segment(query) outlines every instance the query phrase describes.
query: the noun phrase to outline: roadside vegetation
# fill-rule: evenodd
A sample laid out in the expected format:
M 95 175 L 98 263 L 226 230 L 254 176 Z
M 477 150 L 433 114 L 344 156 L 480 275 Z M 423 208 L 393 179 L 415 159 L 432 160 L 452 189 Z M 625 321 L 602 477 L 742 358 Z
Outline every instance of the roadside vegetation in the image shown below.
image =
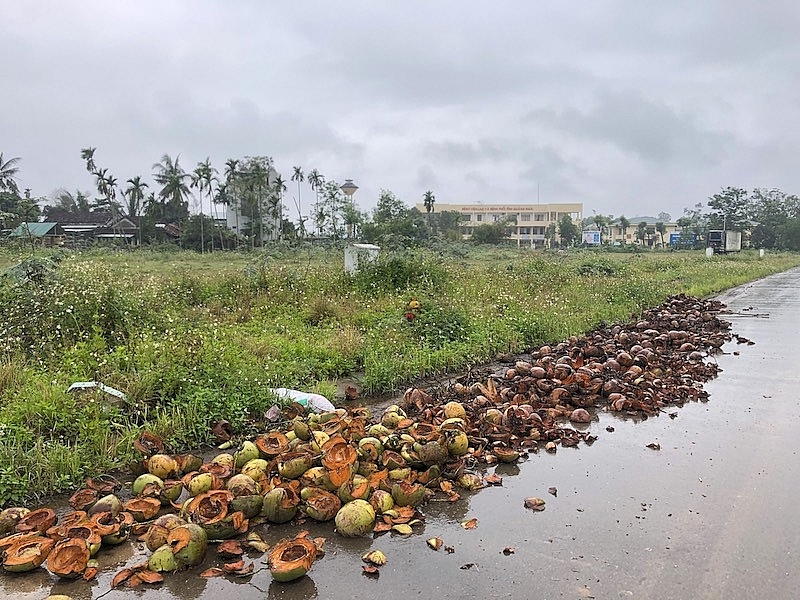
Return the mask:
M 175 452 L 214 442 L 210 426 L 224 418 L 242 436 L 268 427 L 264 414 L 276 402 L 268 387 L 309 389 L 333 397 L 336 379 L 355 375 L 368 395 L 398 391 L 412 381 L 488 362 L 501 353 L 520 353 L 533 346 L 589 330 L 600 323 L 624 320 L 678 292 L 702 297 L 800 264 L 798 254 L 769 253 L 761 260 L 756 251 L 710 258 L 699 252 L 632 253 L 577 251 L 557 253 L 452 245 L 449 251 L 416 250 L 387 254 L 353 277 L 344 273 L 342 251 L 318 248 L 292 249 L 277 247 L 257 253 L 119 252 L 52 253 L 26 256 L 0 251 L 0 315 L 0 504 L 17 503 L 31 496 L 69 490 L 88 476 L 124 466 L 133 458 L 132 442 L 143 428 L 164 437 Z M 96 380 L 126 393 L 126 402 L 114 402 L 97 392 L 67 394 L 70 383 Z M 408 305 L 415 298 L 421 306 L 409 316 Z

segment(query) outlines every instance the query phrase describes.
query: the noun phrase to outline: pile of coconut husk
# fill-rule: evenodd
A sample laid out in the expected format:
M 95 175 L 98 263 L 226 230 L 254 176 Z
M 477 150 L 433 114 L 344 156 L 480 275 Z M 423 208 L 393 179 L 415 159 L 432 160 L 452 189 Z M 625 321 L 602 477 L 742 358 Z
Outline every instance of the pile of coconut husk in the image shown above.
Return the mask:
M 9 508 L 0 513 L 0 556 L 7 571 L 29 571 L 45 565 L 55 576 L 94 578 L 98 564 L 92 559 L 104 546 L 123 543 L 132 536 L 144 542 L 151 554 L 145 563 L 121 570 L 114 579 L 114 586 L 161 582 L 161 572 L 195 567 L 204 561 L 210 542 L 221 542 L 217 548 L 220 566 L 204 570 L 201 576 L 248 576 L 254 567 L 240 558 L 250 553 L 270 551 L 268 565 L 276 581 L 290 581 L 304 575 L 323 552 L 322 540 L 301 534 L 269 548 L 255 529 L 261 525 L 333 521 L 338 535 L 361 536 L 390 530 L 408 536 L 424 518 L 418 507 L 434 496 L 455 502 L 461 490 L 473 491 L 496 481 L 484 476 L 486 464 L 513 462 L 542 447 L 549 451 L 595 440 L 585 427 L 573 428 L 568 422 L 589 423 L 597 409 L 653 416 L 665 407 L 706 397 L 701 384 L 717 374 L 718 366 L 708 359 L 730 338 L 729 324 L 717 318 L 723 304 L 677 295 L 631 324 L 608 326 L 551 347 L 546 345 L 507 368 L 474 381 L 464 380 L 436 390 L 408 389 L 401 402 L 373 416 L 367 407 L 310 415 L 297 403 L 284 409 L 287 427 L 260 435 L 206 461 L 192 454 L 168 454 L 161 440 L 145 432 L 135 445 L 143 457 L 133 465 L 135 480 L 123 490 L 114 478 L 95 478 L 69 499 L 73 510 L 59 517 L 50 509 Z

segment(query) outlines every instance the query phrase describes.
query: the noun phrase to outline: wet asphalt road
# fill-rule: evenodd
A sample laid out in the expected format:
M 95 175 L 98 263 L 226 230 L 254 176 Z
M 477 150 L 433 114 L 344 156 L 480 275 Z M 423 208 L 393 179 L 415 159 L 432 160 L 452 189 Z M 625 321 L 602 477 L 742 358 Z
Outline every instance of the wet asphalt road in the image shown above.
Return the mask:
M 588 427 L 598 438 L 594 445 L 533 455 L 520 464 L 497 467 L 504 485 L 484 489 L 456 503 L 432 503 L 425 507 L 426 524 L 409 538 L 386 534 L 376 538 L 344 539 L 332 533 L 332 525 L 312 528 L 312 534 L 326 536 L 326 556 L 316 562 L 308 576 L 292 584 L 273 584 L 262 557 L 255 557 L 257 573 L 247 580 L 200 579 L 195 571 L 170 575 L 164 585 L 149 589 L 109 591 L 112 573 L 147 556 L 128 544 L 98 557 L 106 568 L 96 582 L 59 583 L 45 572 L 23 576 L 0 575 L 0 597 L 38 600 L 52 593 L 68 594 L 75 598 L 211 599 L 284 598 L 289 600 L 362 598 L 665 599 L 787 599 L 800 597 L 800 515 L 797 510 L 800 472 L 798 441 L 800 386 L 800 270 L 792 270 L 734 290 L 721 297 L 732 312 L 733 331 L 756 344 L 729 343 L 717 359 L 724 373 L 708 385 L 709 401 L 670 409 L 659 417 L 636 422 L 602 412 Z M 376 580 L 362 575 L 360 555 L 372 549 L 381 549 L 389 559 Z M 530 495 L 546 499 L 546 510 L 536 513 L 524 508 L 523 500 Z M 455 551 L 450 553 L 428 549 L 425 540 L 437 536 Z M 300 528 L 281 526 L 272 528 L 273 540 L 295 534 Z M 464 530 L 459 523 L 472 517 L 478 520 L 477 529 Z M 549 487 L 557 487 L 557 497 L 548 493 Z M 657 442 L 660 451 L 646 447 Z

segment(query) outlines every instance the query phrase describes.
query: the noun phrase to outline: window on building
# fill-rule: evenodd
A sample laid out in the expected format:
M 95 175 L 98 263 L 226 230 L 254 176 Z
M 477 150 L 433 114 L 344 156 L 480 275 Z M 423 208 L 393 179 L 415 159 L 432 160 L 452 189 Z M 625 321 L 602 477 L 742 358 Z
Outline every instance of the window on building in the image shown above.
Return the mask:
M 484 219 L 482 219 L 483 215 L 481 214 L 477 214 L 476 217 L 476 221 L 480 222 Z
M 520 221 L 524 221 L 523 222 L 532 220 L 531 219 L 531 214 L 529 213 L 521 213 L 520 216 Z
M 534 216 L 534 220 L 539 222 L 546 221 L 546 213 L 536 213 Z
M 524 235 L 529 235 L 531 232 L 531 228 L 529 227 L 520 227 L 519 230 L 519 234 Z
M 467 222 L 472 220 L 471 219 L 472 215 L 470 214 L 463 214 L 462 216 L 462 220 Z

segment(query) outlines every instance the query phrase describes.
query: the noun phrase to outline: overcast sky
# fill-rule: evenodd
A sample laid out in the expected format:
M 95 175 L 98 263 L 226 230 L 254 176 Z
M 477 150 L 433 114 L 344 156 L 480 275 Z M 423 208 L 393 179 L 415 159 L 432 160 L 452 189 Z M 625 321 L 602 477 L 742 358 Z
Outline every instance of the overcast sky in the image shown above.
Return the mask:
M 2 0 L 0 23 L 0 150 L 6 159 L 20 156 L 19 186 L 46 197 L 59 188 L 90 190 L 94 184 L 80 157 L 81 147 L 96 146 L 96 162 L 122 181 L 140 174 L 150 182 L 153 164 L 167 152 L 189 170 L 208 156 L 221 172 L 226 158 L 269 154 L 287 181 L 295 164 L 341 183 L 349 177 L 360 187 L 353 199 L 363 211 L 374 207 L 381 189 L 390 189 L 410 207 L 430 188 L 439 203 L 526 203 L 545 202 L 583 202 L 586 217 L 596 213 L 633 217 L 668 212 L 674 219 L 724 186 L 773 187 L 800 194 L 800 3 L 795 0 L 742 1 L 738 0 L 440 1 L 157 1 Z M 298 189 L 291 183 L 285 204 L 292 207 Z M 306 186 L 300 194 L 305 205 L 312 199 Z

